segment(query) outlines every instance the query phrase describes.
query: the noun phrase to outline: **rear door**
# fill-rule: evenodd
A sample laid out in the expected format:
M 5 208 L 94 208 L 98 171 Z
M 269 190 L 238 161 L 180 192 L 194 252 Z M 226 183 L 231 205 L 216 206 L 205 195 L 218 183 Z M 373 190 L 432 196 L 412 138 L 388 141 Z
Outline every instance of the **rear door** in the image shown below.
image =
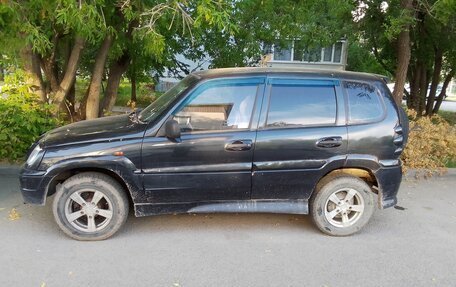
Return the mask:
M 253 172 L 252 199 L 308 199 L 316 183 L 326 168 L 343 167 L 347 151 L 347 129 L 345 124 L 344 97 L 338 80 L 325 79 L 269 78 L 267 89 L 261 113 L 253 161 Z

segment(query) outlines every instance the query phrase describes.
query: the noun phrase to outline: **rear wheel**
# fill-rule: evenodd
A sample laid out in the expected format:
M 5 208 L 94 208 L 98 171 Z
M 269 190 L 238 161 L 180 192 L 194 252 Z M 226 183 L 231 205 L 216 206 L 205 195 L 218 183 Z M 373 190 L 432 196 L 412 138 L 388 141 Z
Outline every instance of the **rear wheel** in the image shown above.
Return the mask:
M 311 199 L 310 205 L 312 218 L 317 227 L 324 233 L 335 236 L 345 236 L 353 234 L 360 230 L 370 219 L 374 211 L 374 197 L 370 188 L 364 181 L 359 178 L 347 175 L 343 175 L 326 182 L 318 186 L 315 194 Z
M 64 233 L 73 238 L 79 240 L 102 240 L 108 238 L 118 231 L 127 219 L 129 206 L 128 199 L 122 186 L 116 181 L 105 174 L 88 172 L 84 172 L 76 175 L 68 179 L 63 183 L 61 188 L 54 198 L 53 209 L 54 216 L 57 223 Z

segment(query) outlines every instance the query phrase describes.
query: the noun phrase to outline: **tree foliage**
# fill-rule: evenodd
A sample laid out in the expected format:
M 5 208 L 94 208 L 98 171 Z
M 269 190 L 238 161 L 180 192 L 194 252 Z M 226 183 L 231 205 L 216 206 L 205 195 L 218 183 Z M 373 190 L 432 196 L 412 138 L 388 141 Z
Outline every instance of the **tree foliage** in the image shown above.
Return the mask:
M 390 77 L 394 76 L 390 71 L 386 70 L 377 60 L 373 53 L 361 42 L 357 38 L 353 37 L 348 40 L 348 57 L 346 70 L 371 73 L 383 75 Z
M 7 159 L 12 161 L 21 159 L 31 145 L 40 135 L 49 130 L 58 126 L 60 122 L 52 116 L 52 105 L 40 103 L 40 99 L 30 91 L 30 87 L 24 81 L 24 73 L 20 71 L 16 71 L 16 73 L 5 76 L 5 83 L 2 87 L 0 99 L 0 147 L 0 159 Z
M 10 65 L 23 68 L 30 79 L 26 82 L 42 100 L 53 104 L 73 119 L 102 115 L 111 109 L 116 97 L 120 81 L 126 77 L 135 83 L 153 80 L 166 73 L 180 75 L 191 72 L 188 66 L 179 59 L 183 57 L 199 62 L 203 59 L 211 59 L 211 67 L 224 67 L 258 65 L 267 47 L 274 45 L 280 48 L 286 47 L 292 39 L 307 49 L 329 45 L 342 38 L 348 38 L 349 44 L 348 69 L 398 76 L 398 63 L 404 66 L 401 35 L 406 31 L 410 39 L 405 47 L 410 48 L 410 64 L 406 76 L 411 88 L 407 101 L 409 108 L 416 109 L 419 115 L 436 113 L 445 92 L 437 93 L 439 83 L 448 83 L 456 72 L 456 2 L 449 0 L 414 0 L 412 9 L 404 9 L 404 3 L 411 0 L 268 0 L 124 0 L 118 1 L 96 0 L 37 0 L 29 1 L 13 0 L 0 2 L 0 67 Z M 90 83 L 78 111 L 75 96 L 75 77 L 87 79 Z
M 112 63 L 123 57 L 128 64 L 136 59 L 137 74 L 145 74 L 155 67 L 160 71 L 164 70 L 166 64 L 174 64 L 171 59 L 174 54 L 193 43 L 193 35 L 200 29 L 214 28 L 230 32 L 233 28 L 229 20 L 229 6 L 222 0 L 140 1 L 136 0 L 113 1 L 97 0 L 86 1 L 58 0 L 35 0 L 33 1 L 10 1 L 0 3 L 0 12 L 2 31 L 10 31 L 8 37 L 23 45 L 22 63 L 29 77 L 34 79 L 31 84 L 37 92 L 44 94 L 43 99 L 71 112 L 75 110 L 74 93 L 74 80 L 77 75 L 86 75 L 91 81 L 83 102 L 80 117 L 84 118 L 86 109 L 93 116 L 99 113 L 93 111 L 93 106 L 98 106 L 101 96 L 101 80 L 105 78 Z M 2 47 L 1 54 L 13 59 L 19 56 L 18 49 L 9 49 Z
M 345 0 L 330 0 L 326 1 L 312 0 L 303 1 L 287 0 L 273 0 L 269 1 L 259 0 L 251 0 L 247 1 L 232 1 L 231 20 L 238 28 L 234 32 L 223 30 L 212 29 L 204 30 L 202 34 L 197 36 L 201 48 L 195 57 L 201 57 L 205 54 L 212 58 L 212 67 L 244 66 L 258 64 L 264 52 L 264 48 L 273 44 L 283 47 L 287 45 L 290 40 L 299 40 L 303 46 L 310 48 L 332 44 L 349 34 L 352 22 L 351 12 L 354 8 L 353 1 Z
M 405 13 L 400 0 L 385 1 L 377 0 L 359 1 L 358 14 L 359 18 L 356 24 L 360 37 L 365 47 L 370 50 L 384 69 L 394 75 L 397 67 L 398 57 L 402 51 L 398 46 L 399 36 L 405 25 L 408 25 L 410 40 L 407 44 L 411 53 L 407 74 L 407 80 L 410 84 L 410 92 L 407 96 L 407 103 L 408 107 L 417 111 L 419 115 L 426 114 L 431 115 L 437 112 L 441 102 L 445 95 L 447 89 L 441 89 L 441 93 L 437 94 L 439 84 L 451 80 L 455 73 L 456 65 L 455 59 L 456 55 L 456 2 L 449 0 L 421 0 L 413 1 L 413 13 Z

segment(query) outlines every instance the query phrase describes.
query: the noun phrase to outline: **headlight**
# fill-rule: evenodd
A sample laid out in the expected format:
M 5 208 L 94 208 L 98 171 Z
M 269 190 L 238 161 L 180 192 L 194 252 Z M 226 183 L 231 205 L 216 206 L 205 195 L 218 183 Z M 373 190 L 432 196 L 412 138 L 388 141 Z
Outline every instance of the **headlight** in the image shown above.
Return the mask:
M 29 168 L 33 168 L 38 167 L 35 165 L 38 165 L 42 158 L 44 154 L 43 149 L 39 146 L 41 145 L 37 144 L 30 154 L 26 162 L 26 166 Z

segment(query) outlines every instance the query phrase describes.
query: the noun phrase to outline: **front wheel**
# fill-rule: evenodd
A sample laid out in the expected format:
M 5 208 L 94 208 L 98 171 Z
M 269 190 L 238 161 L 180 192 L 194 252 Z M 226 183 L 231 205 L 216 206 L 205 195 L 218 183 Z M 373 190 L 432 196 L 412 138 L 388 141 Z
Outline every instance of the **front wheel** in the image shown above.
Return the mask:
M 347 175 L 343 175 L 335 178 L 323 184 L 318 186 L 315 194 L 311 199 L 310 205 L 312 218 L 317 227 L 324 233 L 335 236 L 345 236 L 354 234 L 367 224 L 374 211 L 374 198 L 371 189 L 362 179 Z
M 122 186 L 112 178 L 104 174 L 91 172 L 85 172 L 73 176 L 66 180 L 62 185 L 61 189 L 56 193 L 53 204 L 53 211 L 56 222 L 66 235 L 78 240 L 102 240 L 108 238 L 118 231 L 127 219 L 129 207 L 129 203 L 125 192 Z

